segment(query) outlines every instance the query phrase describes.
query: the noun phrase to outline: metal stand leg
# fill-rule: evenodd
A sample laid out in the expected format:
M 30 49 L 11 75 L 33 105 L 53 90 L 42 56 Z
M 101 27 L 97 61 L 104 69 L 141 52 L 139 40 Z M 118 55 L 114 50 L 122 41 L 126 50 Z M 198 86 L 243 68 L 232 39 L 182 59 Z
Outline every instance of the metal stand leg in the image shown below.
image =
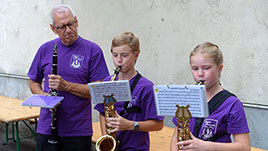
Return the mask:
M 35 136 L 35 131 L 31 129 L 29 125 L 24 121 L 22 121 L 28 129 L 32 132 L 33 136 Z
M 14 127 L 14 123 L 12 123 L 12 139 L 15 143 L 16 142 L 15 138 L 14 134 L 15 135 Z
M 5 129 L 6 133 L 6 142 L 2 144 L 5 145 L 7 144 L 9 140 L 8 135 L 8 127 L 9 123 L 5 123 L 5 125 L 6 131 Z
M 35 139 L 36 141 L 36 136 L 37 124 L 37 118 L 35 118 Z M 34 142 L 36 142 L 35 146 L 36 144 L 36 151 L 37 151 L 37 141 Z
M 21 150 L 19 148 L 19 139 L 20 141 L 19 135 L 18 122 L 18 120 L 15 125 L 16 127 L 16 143 L 17 151 Z

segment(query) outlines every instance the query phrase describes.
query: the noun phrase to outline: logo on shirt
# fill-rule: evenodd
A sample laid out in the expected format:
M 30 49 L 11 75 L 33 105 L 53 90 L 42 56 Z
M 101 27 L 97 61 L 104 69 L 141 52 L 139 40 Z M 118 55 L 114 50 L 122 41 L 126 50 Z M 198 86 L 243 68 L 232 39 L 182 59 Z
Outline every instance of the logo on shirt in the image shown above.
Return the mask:
M 205 119 L 203 123 L 203 129 L 201 134 L 199 135 L 202 135 L 198 138 L 201 138 L 205 140 L 210 138 L 214 136 L 216 133 L 218 122 L 217 120 L 211 119 Z
M 136 96 L 132 96 L 132 101 L 129 102 L 127 108 L 130 108 L 135 105 L 137 101 L 137 97 Z
M 83 63 L 84 57 L 85 56 L 75 55 L 73 54 L 71 58 L 70 65 L 70 67 L 77 69 L 77 68 L 81 68 Z

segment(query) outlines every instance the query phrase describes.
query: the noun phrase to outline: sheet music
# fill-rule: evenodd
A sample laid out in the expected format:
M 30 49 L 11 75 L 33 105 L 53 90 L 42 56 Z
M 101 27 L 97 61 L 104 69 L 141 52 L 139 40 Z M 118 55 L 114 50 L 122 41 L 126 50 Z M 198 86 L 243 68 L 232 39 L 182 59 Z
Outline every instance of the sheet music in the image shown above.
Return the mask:
M 175 113 L 177 109 L 176 104 L 183 106 L 190 105 L 189 109 L 192 115 L 192 117 L 207 117 L 208 115 L 208 109 L 206 95 L 206 90 L 204 85 L 186 85 L 188 86 L 180 85 L 169 85 L 171 86 L 163 85 L 155 85 L 154 88 L 154 94 L 156 103 L 157 113 L 158 115 L 167 116 L 175 116 Z
M 31 96 L 23 102 L 20 104 L 23 106 L 36 107 L 53 108 L 61 101 L 62 101 L 64 97 L 58 96 L 52 96 L 36 95 L 35 94 Z
M 101 103 L 103 103 L 104 98 L 104 94 L 106 96 L 114 94 L 113 95 L 117 102 L 124 101 L 131 101 L 131 99 L 132 99 L 130 90 L 129 81 L 127 80 L 123 80 L 121 81 L 108 81 L 104 82 L 90 83 L 88 84 L 91 96 L 91 98 L 94 104 Z

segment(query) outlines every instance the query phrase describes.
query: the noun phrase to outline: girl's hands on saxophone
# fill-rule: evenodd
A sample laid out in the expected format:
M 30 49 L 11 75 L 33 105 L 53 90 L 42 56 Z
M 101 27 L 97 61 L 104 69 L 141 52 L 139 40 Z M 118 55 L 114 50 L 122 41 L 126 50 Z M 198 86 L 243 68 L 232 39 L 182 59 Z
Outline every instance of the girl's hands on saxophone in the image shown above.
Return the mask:
M 176 144 L 177 146 L 181 145 L 180 150 L 181 151 L 181 150 L 184 151 L 201 151 L 205 150 L 204 151 L 208 150 L 208 145 L 206 144 L 210 142 L 208 142 L 204 141 L 195 137 L 191 132 L 190 134 L 191 140 L 184 141 L 178 142 Z
M 115 112 L 115 116 L 117 117 L 111 118 L 106 118 L 107 122 L 108 123 L 106 123 L 108 127 L 110 127 L 114 128 L 113 130 L 109 130 L 109 132 L 125 131 L 126 130 L 133 130 L 134 121 L 131 121 L 124 118 L 120 116 L 117 112 L 116 110 Z

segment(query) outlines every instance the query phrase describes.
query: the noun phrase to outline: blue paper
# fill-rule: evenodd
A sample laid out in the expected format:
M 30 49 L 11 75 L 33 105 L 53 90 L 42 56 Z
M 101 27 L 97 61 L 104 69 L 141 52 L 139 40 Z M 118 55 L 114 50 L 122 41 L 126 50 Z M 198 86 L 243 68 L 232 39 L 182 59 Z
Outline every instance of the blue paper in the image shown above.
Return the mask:
M 31 96 L 23 102 L 20 104 L 23 106 L 36 107 L 53 108 L 61 101 L 62 101 L 64 97 L 60 96 L 51 96 L 37 95 L 33 95 Z

